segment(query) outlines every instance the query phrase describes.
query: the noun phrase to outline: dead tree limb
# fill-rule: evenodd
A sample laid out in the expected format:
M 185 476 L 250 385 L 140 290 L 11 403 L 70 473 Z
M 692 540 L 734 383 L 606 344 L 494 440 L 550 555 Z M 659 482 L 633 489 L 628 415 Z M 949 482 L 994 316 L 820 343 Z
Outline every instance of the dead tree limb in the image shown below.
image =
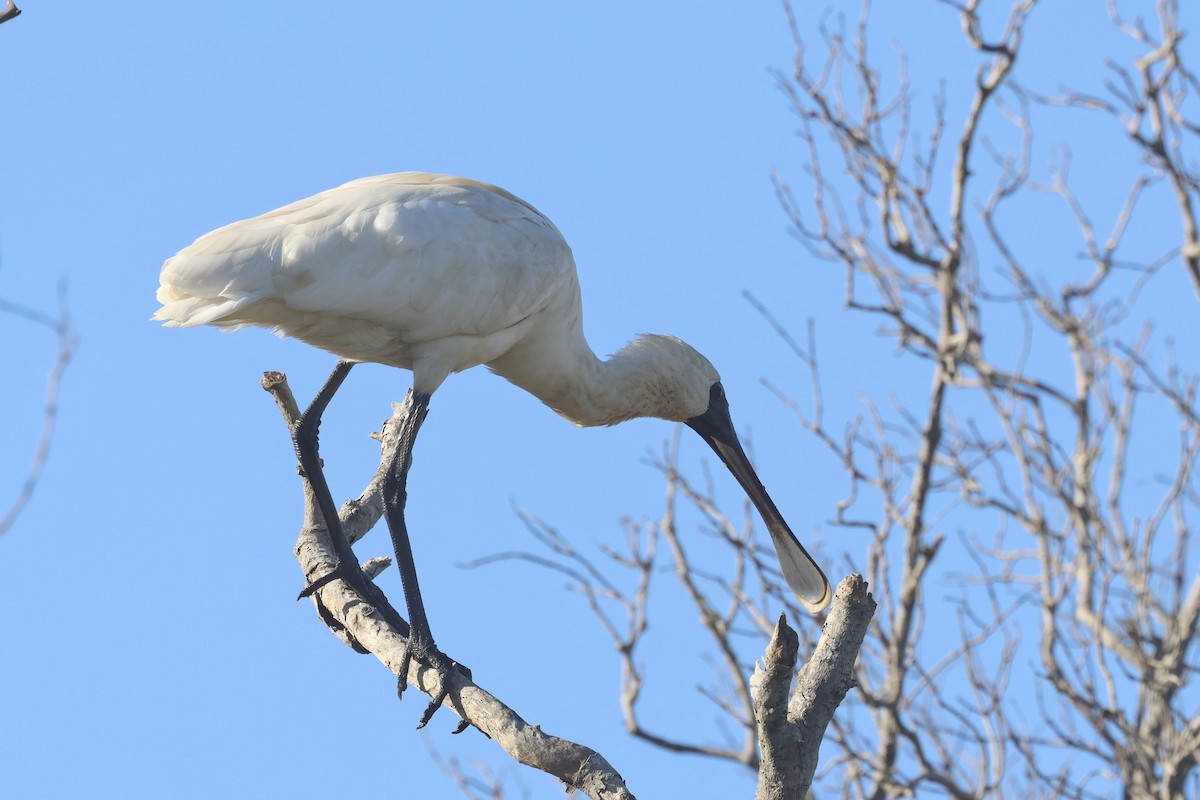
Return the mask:
M 800 669 L 798 681 L 789 701 L 788 694 L 797 658 L 799 637 L 787 624 L 785 615 L 781 615 L 751 684 L 754 695 L 754 710 L 761 749 L 759 779 L 756 800 L 781 800 L 806 796 L 816 770 L 821 741 L 837 707 L 854 685 L 857 657 L 876 606 L 861 575 L 849 575 L 840 583 L 815 652 L 810 660 Z
M 504 703 L 460 673 L 445 677 L 450 684 L 443 704 L 492 739 L 515 760 L 561 779 L 567 787 L 596 800 L 632 800 L 633 796 L 616 770 L 598 753 L 584 746 L 547 734 L 538 725 L 530 725 Z M 384 614 L 338 580 L 315 592 L 313 600 L 322 621 L 342 640 L 357 651 L 373 655 L 395 674 L 404 656 L 406 631 L 397 631 L 384 620 Z M 397 445 L 395 434 L 412 400 L 411 391 L 404 404 L 395 404 L 393 416 L 383 425 L 381 467 L 359 498 L 344 505 L 339 514 L 351 542 L 361 538 L 382 516 L 381 482 L 391 452 Z M 305 515 L 295 551 L 305 577 L 324 574 L 336 563 L 335 555 L 308 482 L 304 481 Z M 261 384 L 272 395 L 289 427 L 300 417 L 298 407 L 282 373 L 267 372 Z M 441 694 L 443 678 L 429 665 L 414 659 L 405 678 L 409 684 L 433 698 Z M 368 573 L 369 578 L 381 562 L 374 561 Z

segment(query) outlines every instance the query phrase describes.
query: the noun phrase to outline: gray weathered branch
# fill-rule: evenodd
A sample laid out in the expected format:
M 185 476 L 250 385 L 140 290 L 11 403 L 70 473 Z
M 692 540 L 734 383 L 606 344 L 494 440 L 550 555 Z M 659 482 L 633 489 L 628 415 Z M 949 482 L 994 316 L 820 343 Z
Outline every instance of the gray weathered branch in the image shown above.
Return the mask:
M 751 683 L 761 756 L 756 800 L 781 800 L 804 797 L 809 790 L 818 762 L 819 748 L 835 710 L 855 683 L 855 664 L 876 605 L 860 575 L 849 575 L 839 584 L 819 641 L 811 659 L 801 668 L 795 689 L 787 699 L 797 658 L 799 639 L 782 614 Z
M 587 747 L 546 733 L 537 725 L 530 725 L 508 706 L 463 675 L 455 674 L 445 677 L 449 684 L 443 705 L 491 738 L 515 760 L 557 777 L 570 788 L 596 800 L 633 800 L 621 777 L 602 755 Z M 382 614 L 340 581 L 334 581 L 314 594 L 313 601 L 323 622 L 341 639 L 356 650 L 373 654 L 392 672 L 397 674 L 405 649 L 405 637 L 385 622 Z M 361 496 L 343 506 L 339 515 L 351 542 L 361 538 L 382 516 L 382 500 L 379 492 L 383 472 L 397 443 L 394 435 L 412 399 L 411 392 L 404 404 L 395 404 L 393 416 L 383 425 L 381 467 Z M 305 515 L 295 552 L 306 578 L 325 574 L 337 561 L 308 482 L 304 481 Z M 262 385 L 275 399 L 289 427 L 299 418 L 299 409 L 282 373 L 266 372 Z M 405 680 L 432 698 L 440 695 L 443 677 L 429 665 L 414 659 Z

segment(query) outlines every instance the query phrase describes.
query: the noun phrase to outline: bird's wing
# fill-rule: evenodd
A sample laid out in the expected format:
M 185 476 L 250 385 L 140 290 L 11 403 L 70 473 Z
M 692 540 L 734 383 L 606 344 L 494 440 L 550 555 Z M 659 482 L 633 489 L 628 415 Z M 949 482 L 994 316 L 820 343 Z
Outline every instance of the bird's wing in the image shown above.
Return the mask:
M 555 292 L 573 280 L 574 266 L 569 248 L 554 225 L 532 207 L 500 189 L 468 180 L 417 173 L 401 173 L 357 180 L 249 220 L 234 223 L 202 237 L 163 264 L 158 299 L 164 306 L 155 317 L 177 325 L 268 325 L 287 331 L 287 312 L 313 312 L 324 317 L 346 317 L 379 325 L 409 344 L 458 334 L 483 335 L 509 327 L 542 307 Z M 275 307 L 279 320 L 244 311 L 254 305 Z

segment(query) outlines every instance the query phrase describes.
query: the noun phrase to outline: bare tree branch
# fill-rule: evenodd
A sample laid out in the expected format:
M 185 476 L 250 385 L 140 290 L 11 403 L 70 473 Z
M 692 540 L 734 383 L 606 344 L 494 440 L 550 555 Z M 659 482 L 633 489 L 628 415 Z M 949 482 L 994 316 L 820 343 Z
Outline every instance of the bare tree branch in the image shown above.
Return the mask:
M 547 734 L 538 725 L 529 725 L 509 707 L 460 673 L 441 676 L 436 669 L 414 658 L 405 681 L 431 697 L 441 696 L 442 688 L 448 689 L 442 704 L 488 736 L 517 761 L 558 777 L 566 786 L 596 800 L 624 800 L 632 797 L 620 776 L 601 755 L 587 747 Z M 398 631 L 388 624 L 381 612 L 338 580 L 317 591 L 312 598 L 321 619 L 340 638 L 359 652 L 370 652 L 395 674 L 404 657 L 406 631 Z M 343 506 L 339 514 L 352 541 L 360 537 L 382 517 L 381 484 L 391 451 L 398 445 L 396 433 L 412 399 L 411 392 L 404 404 L 396 404 L 392 417 L 386 422 L 380 436 L 383 445 L 380 468 L 360 498 Z M 310 486 L 304 480 L 305 518 L 295 550 L 304 574 L 309 577 L 327 572 L 336 560 Z M 275 399 L 289 428 L 300 417 L 298 408 L 282 373 L 266 373 L 262 385 Z
M 785 337 L 812 377 L 814 415 L 773 388 L 845 469 L 850 488 L 832 523 L 875 534 L 864 567 L 881 607 L 864 646 L 858 701 L 870 720 L 851 713 L 833 721 L 825 775 L 845 796 L 900 797 L 929 791 L 953 797 L 985 797 L 1003 790 L 1052 797 L 1111 797 L 1115 781 L 1129 797 L 1181 798 L 1197 786 L 1195 732 L 1200 581 L 1193 566 L 1200 501 L 1194 468 L 1200 451 L 1194 357 L 1183 373 L 1154 333 L 1163 323 L 1139 303 L 1149 282 L 1178 261 L 1197 289 L 1195 203 L 1200 182 L 1186 154 L 1200 131 L 1189 103 L 1199 87 L 1185 60 L 1176 1 L 1157 1 L 1155 29 L 1110 10 L 1113 22 L 1144 49 L 1131 68 L 1111 64 L 1110 98 L 1070 90 L 1053 99 L 1015 81 L 1026 28 L 1036 9 L 1035 2 L 1011 2 L 1002 30 L 988 32 L 1001 17 L 978 0 L 941 3 L 958 14 L 964 41 L 980 58 L 961 109 L 962 126 L 950 123 L 945 84 L 920 123 L 903 53 L 886 81 L 867 50 L 871 3 L 864 3 L 855 29 L 804 24 L 788 11 L 796 47 L 795 71 L 779 81 L 799 120 L 809 200 L 776 175 L 776 193 L 807 251 L 844 268 L 846 308 L 885 321 L 881 330 L 916 369 L 929 365 L 930 387 L 919 418 L 912 398 L 887 404 L 863 397 L 864 411 L 841 432 L 828 429 L 812 331 L 805 349 Z M 1102 112 L 1118 120 L 1153 170 L 1132 176 L 1112 221 L 1102 224 L 1071 180 L 1071 152 L 1064 148 L 1044 180 L 1033 180 L 1033 106 Z M 1056 199 L 1073 219 L 1083 271 L 1046 262 L 1025 234 L 1026 205 L 1038 194 Z M 1166 187 L 1180 215 L 1182 242 L 1146 256 L 1131 232 L 1158 187 Z M 949 618 L 930 587 L 956 579 L 960 647 L 930 653 L 925 620 Z M 945 550 L 956 543 L 935 530 L 953 519 L 968 532 L 956 540 L 976 543 L 980 521 L 996 530 L 993 545 L 954 554 L 956 576 L 947 575 Z M 1175 447 L 1157 446 L 1147 475 L 1146 440 L 1159 442 L 1161 421 L 1177 426 Z M 1033 656 L 1040 671 L 1013 690 L 1014 659 Z M 1001 265 L 999 289 L 978 268 L 984 258 Z M 924 140 L 910 134 L 919 123 L 933 129 Z M 1025 775 L 1003 766 L 1015 756 Z M 1027 704 L 1031 682 L 1041 706 Z M 948 198 L 945 211 L 929 199 Z
M 58 341 L 58 354 L 48 376 L 44 398 L 40 434 L 31 465 L 16 497 L 0 521 L 0 535 L 8 531 L 13 525 L 32 497 L 48 458 L 58 418 L 59 396 L 62 378 L 73 356 L 78 343 L 78 336 L 66 306 L 65 284 L 60 287 L 60 313 L 57 319 L 31 308 L 0 299 L 0 312 L 23 318 L 54 331 Z
M 784 800 L 807 795 L 817 766 L 820 745 L 836 709 L 853 686 L 858 653 L 876 606 L 861 576 L 850 575 L 839 586 L 814 655 L 801 669 L 790 702 L 786 700 L 796 662 L 799 640 L 781 615 L 761 663 L 753 677 L 755 717 L 762 749 L 762 756 L 756 800 Z
M 779 760 L 767 768 L 758 751 L 765 746 L 761 721 L 762 707 L 745 653 L 748 644 L 779 631 L 770 607 L 782 607 L 789 613 L 806 619 L 785 587 L 770 552 L 755 540 L 750 508 L 742 507 L 748 524 L 741 527 L 719 510 L 710 485 L 701 491 L 678 470 L 677 439 L 652 464 L 664 474 L 668 486 L 662 519 L 652 524 L 629 524 L 625 551 L 601 547 L 603 562 L 597 562 L 568 543 L 567 538 L 546 524 L 523 514 L 532 533 L 550 555 L 508 551 L 473 563 L 477 565 L 502 560 L 522 560 L 570 577 L 570 589 L 582 595 L 619 655 L 622 672 L 620 703 L 630 734 L 661 749 L 727 760 L 757 771 L 793 770 L 798 762 L 811 780 L 820 739 L 828 720 L 820 714 L 831 714 L 853 682 L 849 679 L 837 689 L 831 683 L 802 678 L 799 691 L 810 700 L 818 693 L 819 708 L 803 712 L 787 712 L 787 697 L 796 658 L 794 649 L 788 666 L 773 658 L 783 684 L 775 683 L 781 716 L 790 731 L 775 741 Z M 645 726 L 639 710 L 644 698 L 655 693 L 637 656 L 648 632 L 654 577 L 669 570 L 696 612 L 699 627 L 707 638 L 718 685 L 698 687 L 697 691 L 726 714 L 734 729 L 728 738 L 741 738 L 741 747 L 724 747 L 707 741 L 713 734 L 690 727 L 674 731 L 654 731 Z M 828 660 L 835 647 L 849 676 L 862 639 L 846 634 L 859 624 L 864 630 L 875 607 L 859 580 L 852 602 L 843 597 L 827 622 L 822 640 L 805 643 L 817 650 L 817 658 Z M 680 529 L 680 508 L 699 514 L 705 525 L 701 531 L 723 546 L 728 558 L 722 571 L 706 569 L 689 553 L 697 532 L 685 538 Z M 851 602 L 853 624 L 846 622 L 844 602 Z M 657 562 L 662 551 L 670 554 L 670 566 Z M 795 786 L 790 778 L 780 785 Z

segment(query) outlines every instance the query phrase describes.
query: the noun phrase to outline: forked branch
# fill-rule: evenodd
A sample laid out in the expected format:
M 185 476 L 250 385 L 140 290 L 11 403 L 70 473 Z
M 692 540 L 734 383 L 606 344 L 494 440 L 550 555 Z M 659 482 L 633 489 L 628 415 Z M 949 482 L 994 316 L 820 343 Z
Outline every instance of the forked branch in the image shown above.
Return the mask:
M 855 668 L 858 654 L 876 606 L 861 575 L 849 575 L 838 586 L 823 632 L 812 658 L 801 668 L 796 686 L 787 700 L 800 641 L 782 614 L 752 681 L 755 717 L 762 751 L 756 800 L 779 800 L 807 796 L 817 766 L 820 744 L 838 706 L 855 683 Z

